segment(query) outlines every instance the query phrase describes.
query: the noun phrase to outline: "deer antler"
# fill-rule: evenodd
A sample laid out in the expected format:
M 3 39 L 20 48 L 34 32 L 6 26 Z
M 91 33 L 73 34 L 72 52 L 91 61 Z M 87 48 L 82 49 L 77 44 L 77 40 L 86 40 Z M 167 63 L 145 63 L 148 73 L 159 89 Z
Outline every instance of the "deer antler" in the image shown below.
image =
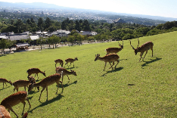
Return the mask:
M 132 49 L 136 50 L 135 49 L 131 44 L 131 41 L 129 39 L 130 43 L 130 44 L 132 48 Z
M 138 41 L 137 49 L 139 46 L 139 38 L 137 39 Z

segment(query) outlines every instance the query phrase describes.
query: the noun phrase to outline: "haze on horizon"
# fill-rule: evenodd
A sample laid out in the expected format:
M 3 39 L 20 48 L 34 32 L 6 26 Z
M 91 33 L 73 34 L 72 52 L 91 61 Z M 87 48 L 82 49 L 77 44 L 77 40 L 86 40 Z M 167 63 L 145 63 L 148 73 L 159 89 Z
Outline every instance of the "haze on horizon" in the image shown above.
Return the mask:
M 166 17 L 177 18 L 177 12 L 176 14 L 177 9 L 176 4 L 177 6 L 177 0 L 91 0 L 87 1 L 79 0 L 67 0 L 63 1 L 47 0 L 32 0 L 28 1 L 20 0 L 0 0 L 2 2 L 8 2 L 15 3 L 19 2 L 28 3 L 41 2 L 51 4 L 55 4 L 55 5 L 73 8 L 89 9 L 94 10 L 107 11 L 119 13 L 136 14 L 144 15 L 159 16 Z

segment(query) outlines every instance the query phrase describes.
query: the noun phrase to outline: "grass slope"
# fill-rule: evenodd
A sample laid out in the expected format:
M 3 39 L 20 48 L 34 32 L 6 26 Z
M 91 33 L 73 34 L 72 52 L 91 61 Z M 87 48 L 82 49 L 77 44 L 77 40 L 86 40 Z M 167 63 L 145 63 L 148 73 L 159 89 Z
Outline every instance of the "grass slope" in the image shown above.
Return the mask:
M 128 41 L 124 41 L 124 49 L 117 54 L 120 56 L 120 62 L 115 70 L 111 71 L 108 63 L 105 71 L 103 71 L 104 63 L 105 62 L 99 61 L 94 62 L 95 54 L 99 53 L 102 57 L 106 54 L 105 49 L 109 47 L 114 47 L 118 46 L 117 42 L 91 44 L 79 46 L 67 47 L 63 47 L 55 49 L 46 49 L 41 51 L 39 50 L 27 52 L 21 52 L 0 57 L 0 76 L 13 82 L 16 80 L 23 79 L 27 80 L 27 75 L 26 70 L 33 67 L 39 68 L 43 71 L 46 71 L 46 75 L 48 76 L 55 73 L 54 60 L 59 58 L 62 59 L 78 57 L 78 61 L 75 62 L 75 67 L 70 69 L 76 70 L 78 76 L 71 75 L 69 84 L 67 77 L 64 77 L 64 93 L 56 95 L 55 93 L 57 88 L 56 84 L 49 86 L 49 100 L 46 102 L 46 91 L 44 91 L 41 97 L 41 101 L 38 101 L 40 93 L 35 90 L 29 94 L 30 101 L 32 107 L 29 113 L 29 118 L 48 117 L 46 118 L 63 117 L 67 118 L 72 117 L 146 117 L 176 117 L 177 115 L 176 95 L 177 95 L 176 89 L 177 83 L 176 81 L 177 77 L 177 65 L 176 61 L 177 49 L 176 47 L 177 43 L 176 36 L 177 38 L 177 32 L 168 33 L 158 35 L 140 38 L 140 45 L 151 40 L 154 44 L 154 57 L 151 57 L 151 49 L 147 54 L 144 62 L 139 62 L 139 53 L 135 56 L 134 52 L 131 47 Z M 13 87 L 9 85 L 2 90 L 3 86 L 1 82 L 0 87 L 0 102 L 6 97 L 13 93 Z M 19 116 L 22 111 L 23 105 L 21 104 L 13 107 L 13 108 Z M 135 48 L 137 45 L 137 40 L 133 38 L 132 44 Z M 44 78 L 43 74 L 39 74 L 40 80 Z M 28 104 L 26 104 L 25 112 L 29 108 Z M 12 117 L 16 116 L 11 112 Z M 128 84 L 133 84 L 133 86 L 129 86 Z M 20 90 L 24 90 L 24 88 L 20 88 Z M 58 91 L 61 92 L 61 87 Z

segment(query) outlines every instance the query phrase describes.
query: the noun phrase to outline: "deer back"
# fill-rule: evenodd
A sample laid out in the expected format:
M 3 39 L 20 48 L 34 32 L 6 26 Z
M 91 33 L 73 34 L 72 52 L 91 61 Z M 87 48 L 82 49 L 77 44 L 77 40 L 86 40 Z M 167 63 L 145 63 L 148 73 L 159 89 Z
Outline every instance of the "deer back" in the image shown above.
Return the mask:
M 142 46 L 137 48 L 139 52 L 143 52 L 153 48 L 153 43 L 151 42 L 147 42 L 142 45 L 140 45 Z
M 27 96 L 27 92 L 25 91 L 20 91 L 18 92 L 13 94 L 3 99 L 2 103 L 1 101 L 1 105 L 2 105 L 8 109 L 11 107 L 12 107 L 20 103 L 20 102 L 24 102 L 26 100 Z
M 11 84 L 15 87 L 21 87 L 28 86 L 30 83 L 30 81 L 26 80 L 18 80 L 12 83 L 14 84 Z

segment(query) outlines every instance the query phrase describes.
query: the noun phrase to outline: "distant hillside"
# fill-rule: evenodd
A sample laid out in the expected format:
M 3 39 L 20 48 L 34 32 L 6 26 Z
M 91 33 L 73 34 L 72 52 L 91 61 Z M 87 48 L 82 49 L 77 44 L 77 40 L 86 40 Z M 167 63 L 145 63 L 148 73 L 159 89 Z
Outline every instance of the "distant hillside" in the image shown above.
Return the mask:
M 63 12 L 67 11 L 72 12 L 82 12 L 80 11 L 85 12 L 96 13 L 96 14 L 100 13 L 101 14 L 108 14 L 115 15 L 124 16 L 121 18 L 130 17 L 136 17 L 141 19 L 144 18 L 156 20 L 163 21 L 172 21 L 177 20 L 177 19 L 173 18 L 163 17 L 155 16 L 143 15 L 133 14 L 117 13 L 113 12 L 109 12 L 94 10 L 82 9 L 72 8 L 60 6 L 58 6 L 54 4 L 49 4 L 40 2 L 28 3 L 14 3 L 4 2 L 0 2 L 0 9 L 3 9 L 18 8 L 18 9 L 21 8 L 43 9 L 45 8 L 45 10 L 48 9 L 63 10 Z M 114 20 L 118 18 L 120 17 L 118 17 L 114 19 L 112 20 Z M 154 23 L 157 24 L 159 23 Z

